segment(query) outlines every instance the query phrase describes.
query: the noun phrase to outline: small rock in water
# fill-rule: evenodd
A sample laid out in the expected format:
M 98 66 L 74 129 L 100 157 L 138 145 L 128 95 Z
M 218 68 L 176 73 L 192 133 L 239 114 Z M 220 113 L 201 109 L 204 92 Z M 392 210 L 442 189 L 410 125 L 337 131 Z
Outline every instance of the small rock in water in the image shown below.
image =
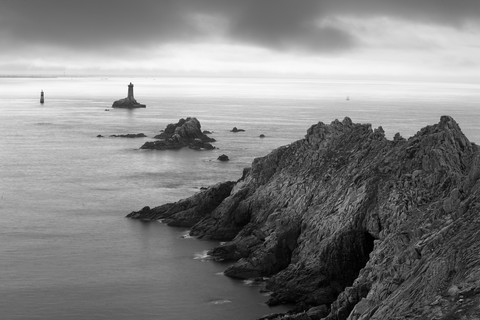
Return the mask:
M 264 134 L 260 134 L 259 138 L 260 137 L 261 138 L 265 138 L 265 135 Z
M 98 136 L 97 134 L 97 138 L 103 138 L 104 136 L 99 134 Z
M 232 127 L 234 128 L 230 131 L 233 132 L 243 132 L 246 130 L 242 129 L 238 129 L 237 127 Z
M 229 157 L 227 155 L 223 154 L 221 155 L 217 158 L 217 160 L 222 161 L 229 161 Z
M 110 137 L 114 137 L 127 138 L 136 138 L 145 137 L 147 136 L 143 133 L 138 133 L 136 134 L 126 134 L 114 135 L 110 135 Z

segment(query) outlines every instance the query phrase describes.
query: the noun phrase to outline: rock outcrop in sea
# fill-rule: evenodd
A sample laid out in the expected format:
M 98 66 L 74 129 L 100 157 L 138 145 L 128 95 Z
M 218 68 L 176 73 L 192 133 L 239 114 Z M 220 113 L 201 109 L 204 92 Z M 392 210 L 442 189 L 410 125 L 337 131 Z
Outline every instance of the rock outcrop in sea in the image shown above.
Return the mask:
M 330 320 L 431 319 L 480 319 L 480 149 L 468 140 L 451 117 L 443 116 L 438 124 L 425 127 L 407 140 L 397 135 L 394 140 L 386 139 L 382 127 L 372 130 L 371 125 L 353 123 L 349 118 L 326 125 L 320 122 L 309 129 L 305 138 L 275 150 L 265 157 L 257 158 L 238 181 L 218 184 L 179 202 L 131 213 L 128 217 L 147 220 L 167 219 L 169 224 L 189 227 L 193 236 L 227 242 L 209 252 L 215 259 L 236 262 L 224 271 L 227 276 L 240 279 L 268 277 L 266 288 L 272 291 L 268 304 L 294 304 L 295 308 L 288 315 L 271 315 L 264 319 L 326 319 Z
M 201 124 L 195 117 L 189 117 L 185 119 L 181 118 L 177 124 L 169 124 L 162 133 L 154 137 L 154 138 L 159 140 L 151 142 L 147 142 L 141 146 L 141 149 L 154 149 L 158 150 L 179 149 L 185 147 L 196 150 L 211 150 L 215 148 L 210 142 L 214 142 L 216 140 L 209 137 L 201 131 Z
M 229 161 L 229 157 L 227 155 L 224 154 L 220 155 L 217 159 L 217 160 L 225 162 L 225 161 Z
M 244 129 L 240 129 L 236 127 L 233 127 L 231 131 L 229 132 L 235 132 L 233 133 L 241 132 L 245 132 L 245 131 Z
M 140 133 L 132 134 L 134 133 L 130 133 L 128 134 L 110 135 L 110 137 L 128 138 L 138 138 L 147 137 L 144 133 Z

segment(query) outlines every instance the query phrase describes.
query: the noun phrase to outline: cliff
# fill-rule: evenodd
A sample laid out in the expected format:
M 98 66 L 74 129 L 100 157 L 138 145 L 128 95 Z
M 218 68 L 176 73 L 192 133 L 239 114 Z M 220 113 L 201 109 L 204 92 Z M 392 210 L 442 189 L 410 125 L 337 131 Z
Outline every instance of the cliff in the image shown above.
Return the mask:
M 181 119 L 175 124 L 169 124 L 162 133 L 154 137 L 154 138 L 159 140 L 151 142 L 147 142 L 141 146 L 141 149 L 154 149 L 158 150 L 177 149 L 185 147 L 196 150 L 213 150 L 215 147 L 209 143 L 215 141 L 215 139 L 209 137 L 202 132 L 200 123 L 195 117 L 189 117 L 185 119 Z
M 228 241 L 210 252 L 216 259 L 237 261 L 224 272 L 228 276 L 241 279 L 267 277 L 266 288 L 272 291 L 268 304 L 293 303 L 296 307 L 287 315 L 270 315 L 266 319 L 480 319 L 480 153 L 478 147 L 467 139 L 452 118 L 443 116 L 438 124 L 425 127 L 407 141 L 397 134 L 393 141 L 386 139 L 382 127 L 372 130 L 371 125 L 353 123 L 349 118 L 326 125 L 322 123 L 312 126 L 303 139 L 275 150 L 265 157 L 256 159 L 230 191 L 218 192 L 219 185 L 177 203 L 167 205 L 169 224 L 195 217 L 190 223 L 192 236 Z M 149 208 L 129 215 L 134 218 L 163 218 L 151 212 L 162 210 Z

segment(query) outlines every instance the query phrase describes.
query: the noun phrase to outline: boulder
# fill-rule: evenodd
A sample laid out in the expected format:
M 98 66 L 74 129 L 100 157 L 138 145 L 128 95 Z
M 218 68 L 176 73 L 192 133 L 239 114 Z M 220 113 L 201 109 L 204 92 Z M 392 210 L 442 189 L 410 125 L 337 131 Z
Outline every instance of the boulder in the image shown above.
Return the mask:
M 238 132 L 243 132 L 246 130 L 242 129 L 238 129 L 237 127 L 232 127 L 234 128 L 230 131 L 235 133 Z

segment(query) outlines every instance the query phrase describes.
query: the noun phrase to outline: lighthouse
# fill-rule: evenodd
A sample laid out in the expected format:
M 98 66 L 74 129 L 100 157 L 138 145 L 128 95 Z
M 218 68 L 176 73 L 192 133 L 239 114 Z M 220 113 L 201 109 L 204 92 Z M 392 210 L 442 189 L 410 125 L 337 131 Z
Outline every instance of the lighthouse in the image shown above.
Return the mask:
M 43 104 L 44 102 L 44 93 L 42 89 L 40 99 L 40 103 Z
M 135 101 L 134 96 L 133 89 L 134 85 L 130 82 L 130 84 L 128 86 L 128 94 L 127 99 L 131 101 Z
M 126 98 L 115 101 L 112 105 L 112 108 L 125 108 L 129 109 L 136 108 L 146 108 L 146 105 L 138 103 L 135 99 L 133 89 L 134 85 L 130 82 L 128 86 L 128 94 Z

